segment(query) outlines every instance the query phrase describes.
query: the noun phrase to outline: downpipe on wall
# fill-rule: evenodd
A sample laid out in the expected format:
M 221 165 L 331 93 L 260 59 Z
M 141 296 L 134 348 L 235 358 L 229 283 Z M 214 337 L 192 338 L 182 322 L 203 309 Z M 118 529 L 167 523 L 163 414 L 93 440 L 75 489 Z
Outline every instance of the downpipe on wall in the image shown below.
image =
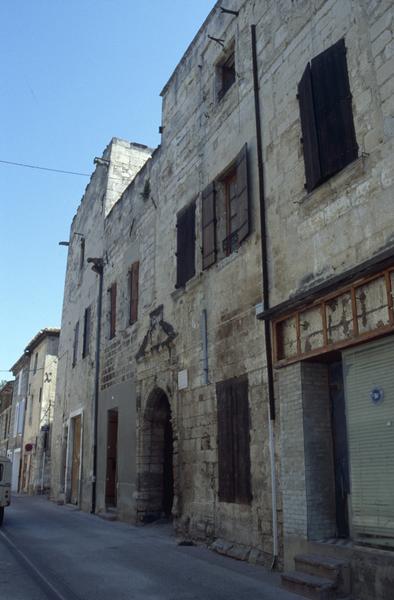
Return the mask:
M 102 258 L 88 258 L 87 262 L 92 264 L 92 270 L 99 275 L 99 286 L 97 304 L 97 330 L 96 339 L 95 362 L 95 373 L 94 396 L 94 412 L 93 443 L 93 456 L 92 485 L 91 513 L 95 513 L 96 508 L 97 486 L 97 442 L 98 420 L 98 405 L 99 389 L 100 367 L 100 352 L 101 330 L 102 297 L 103 287 L 103 267 L 104 263 Z
M 257 156 L 260 215 L 261 245 L 263 305 L 266 311 L 269 307 L 269 288 L 266 225 L 266 214 L 265 191 L 261 121 L 256 39 L 256 25 L 251 25 L 252 58 L 255 114 Z M 278 558 L 278 534 L 277 511 L 276 475 L 275 464 L 275 438 L 274 434 L 275 416 L 275 406 L 274 383 L 272 356 L 271 323 L 268 319 L 264 321 L 265 350 L 267 366 L 268 398 L 268 419 L 270 462 L 271 485 L 273 553 L 271 569 L 274 569 Z

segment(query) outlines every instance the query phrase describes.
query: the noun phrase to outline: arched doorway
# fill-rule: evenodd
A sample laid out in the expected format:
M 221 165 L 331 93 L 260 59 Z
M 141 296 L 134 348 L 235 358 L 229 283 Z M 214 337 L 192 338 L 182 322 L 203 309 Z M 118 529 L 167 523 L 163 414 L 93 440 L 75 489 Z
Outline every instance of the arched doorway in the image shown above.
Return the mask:
M 164 516 L 171 517 L 174 494 L 173 465 L 173 431 L 171 419 L 171 409 L 166 393 L 158 387 L 150 394 L 144 414 L 142 426 L 142 442 L 139 481 L 139 519 L 144 522 L 149 522 Z

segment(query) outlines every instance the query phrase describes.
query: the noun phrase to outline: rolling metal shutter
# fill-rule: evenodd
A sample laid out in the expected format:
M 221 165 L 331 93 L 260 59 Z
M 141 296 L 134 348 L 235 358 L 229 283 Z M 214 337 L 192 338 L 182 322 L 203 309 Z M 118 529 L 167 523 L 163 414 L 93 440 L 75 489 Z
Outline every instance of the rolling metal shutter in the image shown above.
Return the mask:
M 355 537 L 373 536 L 383 543 L 392 543 L 387 538 L 394 538 L 394 338 L 390 336 L 373 343 L 344 351 L 343 358 L 351 481 L 352 532 Z

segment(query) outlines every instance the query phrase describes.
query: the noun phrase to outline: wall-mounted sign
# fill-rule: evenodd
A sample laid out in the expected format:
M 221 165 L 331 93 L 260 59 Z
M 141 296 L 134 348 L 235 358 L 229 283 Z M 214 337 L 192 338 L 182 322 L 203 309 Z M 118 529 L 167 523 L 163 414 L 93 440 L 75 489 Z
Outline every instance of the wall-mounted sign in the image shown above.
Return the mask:
M 185 370 L 179 371 L 178 374 L 178 388 L 179 390 L 186 389 L 188 386 L 188 373 L 186 369 Z
M 375 405 L 381 404 L 384 398 L 384 392 L 382 388 L 378 387 L 374 387 L 370 392 L 370 398 L 371 402 Z
M 28 452 L 32 451 L 33 449 L 33 444 L 29 443 L 28 442 L 25 446 L 25 451 Z

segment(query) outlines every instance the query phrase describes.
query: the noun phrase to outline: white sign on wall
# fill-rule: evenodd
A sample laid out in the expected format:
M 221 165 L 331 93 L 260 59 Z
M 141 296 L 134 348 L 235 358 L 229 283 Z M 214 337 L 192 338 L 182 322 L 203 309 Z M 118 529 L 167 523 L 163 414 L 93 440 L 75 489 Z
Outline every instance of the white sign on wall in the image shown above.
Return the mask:
M 185 370 L 179 371 L 178 374 L 178 388 L 179 390 L 186 389 L 188 386 L 188 373 L 186 368 Z

